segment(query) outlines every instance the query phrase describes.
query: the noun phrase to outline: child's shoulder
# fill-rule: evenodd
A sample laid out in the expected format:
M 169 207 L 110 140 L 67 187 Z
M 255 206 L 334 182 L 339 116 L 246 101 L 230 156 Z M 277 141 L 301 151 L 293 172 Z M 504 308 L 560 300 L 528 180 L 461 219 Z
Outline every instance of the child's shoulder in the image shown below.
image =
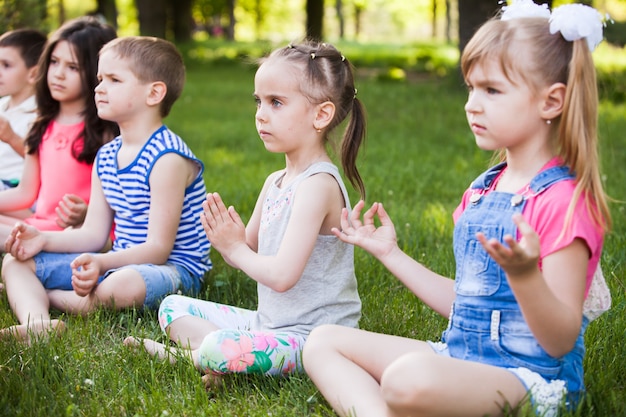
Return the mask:
M 37 109 L 37 105 L 35 95 L 29 96 L 16 106 L 13 106 L 10 110 L 9 107 L 12 97 L 8 95 L 0 98 L 0 112 L 4 113 L 9 111 L 13 113 L 35 113 Z
M 0 98 L 0 112 L 4 112 L 7 110 L 9 102 L 11 98 L 10 96 L 5 96 Z

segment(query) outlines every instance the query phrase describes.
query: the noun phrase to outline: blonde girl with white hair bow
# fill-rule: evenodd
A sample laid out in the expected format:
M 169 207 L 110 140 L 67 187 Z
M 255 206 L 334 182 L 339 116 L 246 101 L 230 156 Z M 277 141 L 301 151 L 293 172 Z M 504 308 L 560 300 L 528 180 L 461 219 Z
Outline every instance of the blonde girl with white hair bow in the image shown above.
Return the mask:
M 464 111 L 479 148 L 494 151 L 500 162 L 478 177 L 467 190 L 455 212 L 454 249 L 457 268 L 454 281 L 425 268 L 399 249 L 393 223 L 380 202 L 364 211 L 364 202 L 359 202 L 351 213 L 344 211 L 341 231 L 335 230 L 336 236 L 371 253 L 420 299 L 450 321 L 440 341 L 428 342 L 330 325 L 318 327 L 310 335 L 303 352 L 305 370 L 337 413 L 342 416 L 493 416 L 530 409 L 540 416 L 556 416 L 561 408 L 577 408 L 585 391 L 583 378 L 584 334 L 589 320 L 584 307 L 602 251 L 603 237 L 610 227 L 610 216 L 599 173 L 596 130 L 598 98 L 591 50 L 602 38 L 601 14 L 586 5 L 566 5 L 551 11 L 528 0 L 507 5 L 501 16 L 482 25 L 462 53 L 461 67 L 469 92 Z

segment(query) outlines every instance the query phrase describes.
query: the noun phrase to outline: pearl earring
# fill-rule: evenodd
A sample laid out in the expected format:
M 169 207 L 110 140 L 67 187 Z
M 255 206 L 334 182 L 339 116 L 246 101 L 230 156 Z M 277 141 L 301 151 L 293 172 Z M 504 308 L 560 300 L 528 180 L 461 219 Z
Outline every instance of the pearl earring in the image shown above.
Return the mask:
M 551 120 L 549 118 L 547 121 L 546 119 L 546 124 L 549 125 L 551 124 Z

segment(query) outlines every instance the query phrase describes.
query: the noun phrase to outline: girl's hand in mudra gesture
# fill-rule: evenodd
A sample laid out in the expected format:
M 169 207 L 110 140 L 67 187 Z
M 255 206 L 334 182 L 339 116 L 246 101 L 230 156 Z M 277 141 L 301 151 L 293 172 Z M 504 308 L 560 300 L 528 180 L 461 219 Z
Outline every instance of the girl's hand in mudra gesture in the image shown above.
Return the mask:
M 360 200 L 349 214 L 345 207 L 342 212 L 341 223 L 342 230 L 333 228 L 333 232 L 338 238 L 347 243 L 359 246 L 378 258 L 383 257 L 397 247 L 397 239 L 394 225 L 384 208 L 382 203 L 376 202 L 363 214 L 363 218 L 361 221 L 361 212 L 365 204 L 363 200 Z M 380 226 L 376 227 L 375 222 L 377 216 L 380 222 Z
M 201 220 L 203 227 L 212 246 L 223 255 L 226 261 L 230 264 L 229 259 L 231 254 L 241 245 L 247 245 L 246 240 L 246 236 L 245 225 L 236 211 L 232 206 L 227 208 L 218 193 L 208 193 L 205 200 L 202 205 L 204 212 L 201 216 Z

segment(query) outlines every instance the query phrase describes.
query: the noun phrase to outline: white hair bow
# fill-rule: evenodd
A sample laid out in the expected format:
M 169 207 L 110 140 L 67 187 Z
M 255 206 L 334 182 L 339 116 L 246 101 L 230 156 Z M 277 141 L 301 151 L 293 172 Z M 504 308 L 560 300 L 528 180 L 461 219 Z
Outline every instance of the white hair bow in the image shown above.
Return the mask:
M 549 19 L 550 25 L 550 34 L 560 32 L 564 39 L 568 41 L 574 41 L 580 39 L 585 39 L 592 52 L 603 39 L 603 28 L 607 19 L 609 19 L 608 15 L 605 17 L 595 9 L 589 6 L 581 4 L 567 4 L 557 7 L 550 13 L 546 4 L 539 5 L 530 0 L 513 0 L 510 5 L 506 5 L 502 7 L 501 20 L 508 20 L 527 17 L 540 17 Z

